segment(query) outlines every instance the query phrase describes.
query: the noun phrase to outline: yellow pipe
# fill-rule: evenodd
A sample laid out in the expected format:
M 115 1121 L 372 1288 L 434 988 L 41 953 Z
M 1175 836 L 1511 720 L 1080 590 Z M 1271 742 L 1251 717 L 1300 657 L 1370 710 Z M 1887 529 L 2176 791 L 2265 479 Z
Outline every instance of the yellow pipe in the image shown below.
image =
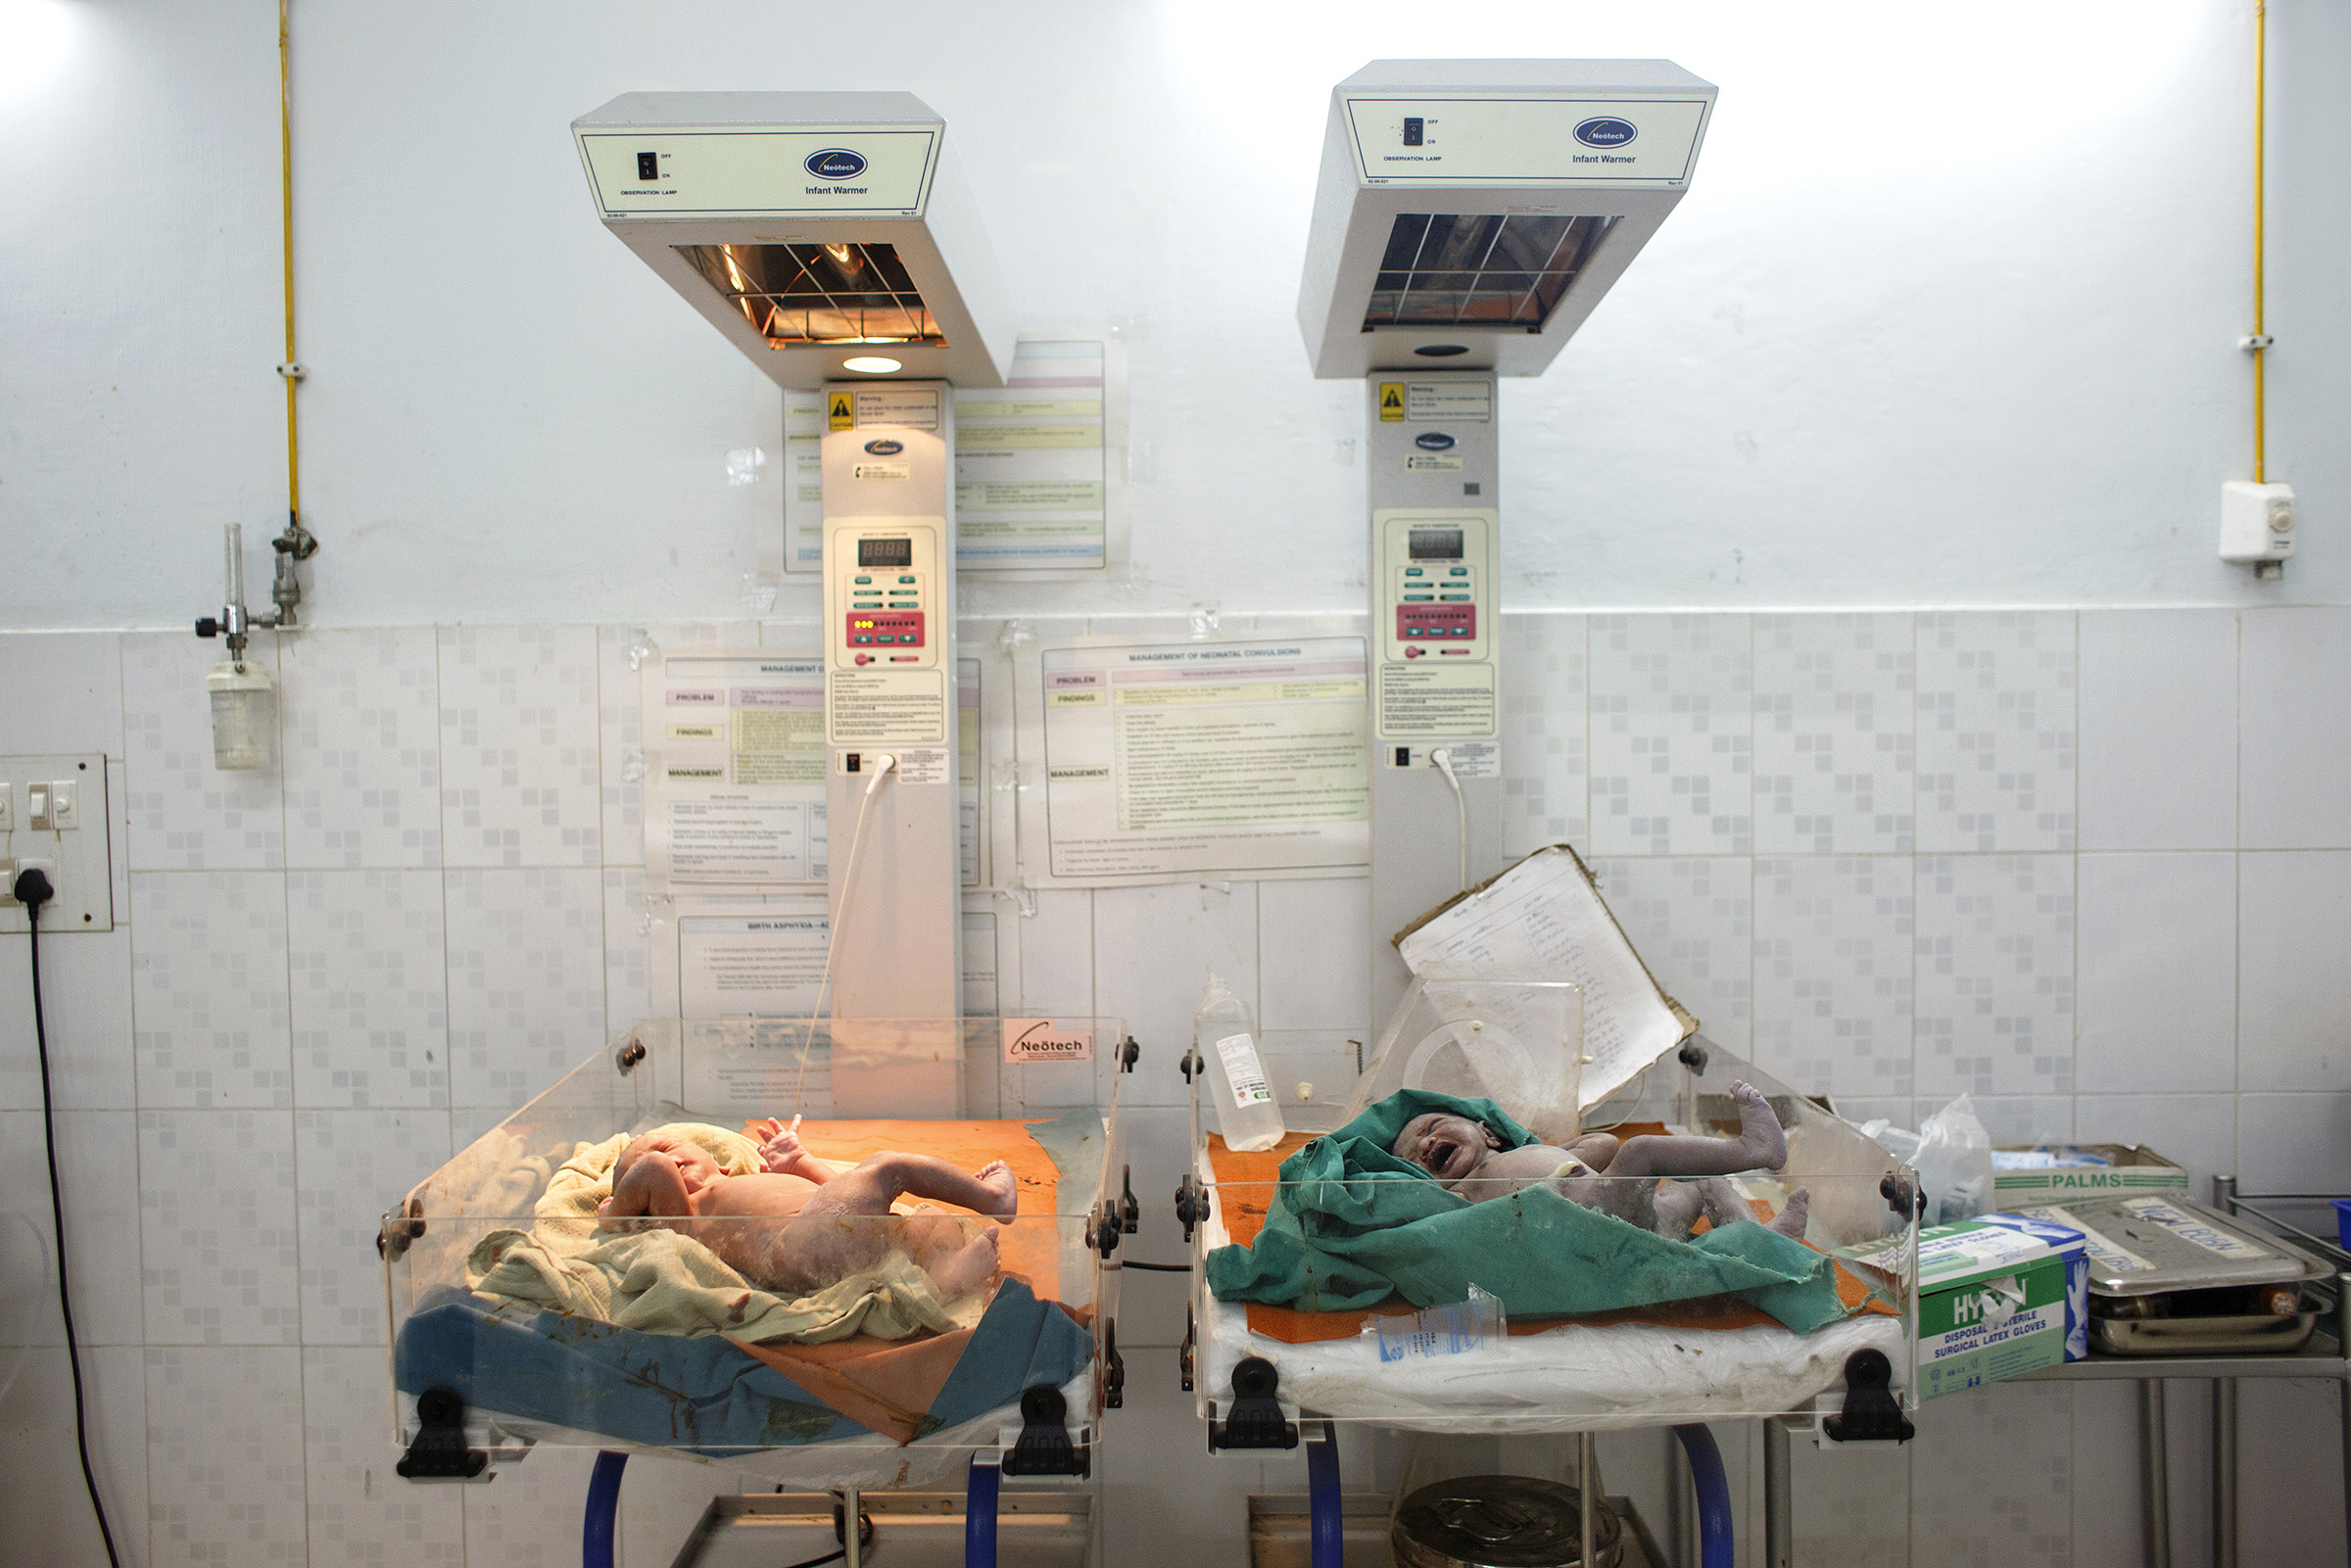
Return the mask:
M 289 50 L 288 0 L 279 0 L 278 45 L 280 60 L 281 115 L 281 188 L 283 278 L 285 325 L 285 359 L 281 374 L 285 384 L 289 477 L 289 518 L 300 519 L 299 449 L 296 396 L 297 392 L 293 239 L 293 209 L 288 57 Z
M 2254 386 L 2253 391 L 2254 483 L 2266 483 L 2266 356 L 2260 341 L 2266 334 L 2266 3 L 2256 0 L 2256 158 L 2253 234 L 2254 275 Z

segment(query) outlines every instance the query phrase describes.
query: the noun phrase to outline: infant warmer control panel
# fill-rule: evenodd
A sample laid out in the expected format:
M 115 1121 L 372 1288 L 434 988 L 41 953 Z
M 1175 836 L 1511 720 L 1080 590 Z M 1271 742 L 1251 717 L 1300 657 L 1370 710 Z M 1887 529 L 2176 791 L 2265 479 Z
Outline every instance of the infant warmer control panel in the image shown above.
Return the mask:
M 939 569 L 936 531 L 918 525 L 902 530 L 859 530 L 845 554 L 852 569 L 840 573 L 837 618 L 842 635 L 834 663 L 852 667 L 926 666 L 937 662 L 928 629 L 936 612 L 934 592 Z
M 1378 579 L 1383 595 L 1376 633 L 1382 661 L 1440 660 L 1489 662 L 1496 629 L 1492 578 L 1492 514 L 1465 511 L 1460 514 L 1389 513 L 1381 518 Z
M 894 525 L 865 518 L 835 540 L 834 566 L 828 586 L 829 664 L 834 668 L 888 670 L 936 667 L 936 588 L 943 570 L 939 530 L 923 522 Z

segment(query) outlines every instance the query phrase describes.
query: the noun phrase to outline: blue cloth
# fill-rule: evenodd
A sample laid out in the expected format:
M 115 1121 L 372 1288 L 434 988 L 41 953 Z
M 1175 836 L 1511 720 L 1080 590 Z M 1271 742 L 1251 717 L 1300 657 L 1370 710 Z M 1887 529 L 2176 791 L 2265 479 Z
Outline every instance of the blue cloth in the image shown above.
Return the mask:
M 398 1334 L 395 1354 L 396 1387 L 409 1394 L 446 1386 L 467 1403 L 630 1443 L 676 1448 L 712 1457 L 865 1436 L 869 1429 L 814 1400 L 792 1381 L 721 1336 L 653 1336 L 588 1318 L 489 1307 L 468 1292 L 443 1286 L 428 1294 Z M 928 1413 L 923 1435 L 1016 1402 L 1024 1389 L 1040 1382 L 1059 1387 L 1090 1363 L 1089 1335 L 1053 1304 L 1039 1302 L 1018 1279 L 1004 1281 Z

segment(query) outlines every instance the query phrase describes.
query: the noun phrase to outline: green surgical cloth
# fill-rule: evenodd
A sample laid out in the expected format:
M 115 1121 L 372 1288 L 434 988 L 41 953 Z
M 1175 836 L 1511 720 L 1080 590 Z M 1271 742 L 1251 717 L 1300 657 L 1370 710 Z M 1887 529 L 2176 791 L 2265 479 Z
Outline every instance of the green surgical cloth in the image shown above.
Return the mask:
M 1846 1315 L 1829 1259 L 1757 1223 L 1730 1223 L 1690 1241 L 1670 1240 L 1574 1203 L 1544 1184 L 1477 1204 L 1447 1191 L 1431 1174 L 1388 1153 L 1405 1124 L 1422 1113 L 1445 1112 L 1483 1122 L 1511 1149 L 1538 1141 L 1491 1102 L 1409 1089 L 1380 1102 L 1342 1127 L 1306 1145 L 1283 1162 L 1265 1226 L 1252 1245 L 1217 1248 L 1206 1260 L 1214 1295 L 1314 1311 L 1363 1309 L 1399 1293 L 1415 1307 L 1465 1301 L 1471 1283 L 1502 1300 L 1506 1312 L 1518 1316 L 1584 1315 L 1723 1294 L 1734 1295 L 1802 1334 Z

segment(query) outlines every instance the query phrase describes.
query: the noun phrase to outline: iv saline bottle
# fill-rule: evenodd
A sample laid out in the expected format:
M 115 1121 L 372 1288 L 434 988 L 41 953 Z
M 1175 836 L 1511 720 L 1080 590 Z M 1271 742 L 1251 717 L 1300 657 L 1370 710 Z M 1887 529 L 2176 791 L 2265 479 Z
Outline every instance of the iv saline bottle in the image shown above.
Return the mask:
M 1211 972 L 1207 978 L 1195 1018 L 1195 1046 L 1205 1065 L 1209 1097 L 1215 1107 L 1218 1128 L 1229 1148 L 1240 1152 L 1272 1149 L 1284 1136 L 1284 1123 L 1262 1061 L 1249 1009 Z

